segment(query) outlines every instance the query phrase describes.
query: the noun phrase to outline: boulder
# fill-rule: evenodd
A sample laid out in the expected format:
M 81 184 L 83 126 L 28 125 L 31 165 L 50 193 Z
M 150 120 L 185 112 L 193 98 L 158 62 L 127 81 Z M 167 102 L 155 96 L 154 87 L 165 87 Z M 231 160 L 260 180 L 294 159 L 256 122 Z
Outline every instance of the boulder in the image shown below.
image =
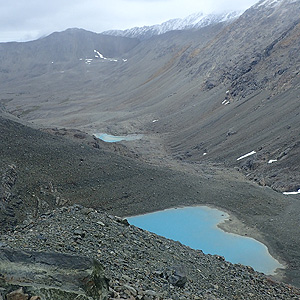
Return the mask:
M 28 294 L 25 294 L 22 287 L 18 289 L 7 294 L 6 297 L 7 300 L 28 300 L 29 298 Z
M 187 278 L 186 273 L 183 267 L 179 266 L 175 266 L 173 267 L 168 269 L 168 270 L 160 272 L 161 271 L 157 271 L 153 274 L 156 274 L 158 277 L 165 278 L 171 285 L 176 286 L 182 288 L 184 287 L 187 281 Z

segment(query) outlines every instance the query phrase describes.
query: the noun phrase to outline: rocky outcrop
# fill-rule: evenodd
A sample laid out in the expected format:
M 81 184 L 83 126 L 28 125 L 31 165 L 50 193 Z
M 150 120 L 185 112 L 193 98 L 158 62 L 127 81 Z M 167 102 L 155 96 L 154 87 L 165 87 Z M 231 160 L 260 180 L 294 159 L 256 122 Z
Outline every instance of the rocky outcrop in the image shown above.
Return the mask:
M 22 251 L 8 248 L 0 248 L 0 299 L 15 300 L 61 300 L 72 300 L 76 299 L 89 300 L 96 299 L 98 300 L 107 299 L 108 291 L 108 282 L 104 275 L 104 271 L 102 266 L 98 261 L 80 256 L 76 256 L 58 253 Z
M 3 174 L 1 180 L 0 193 L 1 201 L 4 202 L 8 202 L 12 195 L 11 191 L 16 181 L 17 177 L 16 166 L 14 165 L 9 165 L 8 167 Z
M 23 201 L 14 193 L 14 187 L 16 183 L 17 179 L 17 170 L 16 165 L 12 164 L 7 166 L 5 170 L 2 173 L 0 184 L 0 224 L 2 228 L 6 228 L 8 224 L 15 224 L 17 221 L 16 210 Z

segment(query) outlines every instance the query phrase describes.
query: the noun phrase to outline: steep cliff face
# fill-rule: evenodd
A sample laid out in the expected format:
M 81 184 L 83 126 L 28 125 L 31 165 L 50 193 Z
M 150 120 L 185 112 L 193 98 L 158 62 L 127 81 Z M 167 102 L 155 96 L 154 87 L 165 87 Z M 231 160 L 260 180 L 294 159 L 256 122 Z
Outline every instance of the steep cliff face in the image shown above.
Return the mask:
M 223 32 L 217 38 L 207 50 L 209 53 L 214 52 L 214 60 L 210 60 L 210 67 L 208 71 L 208 80 L 213 80 L 226 85 L 230 85 L 231 90 L 229 91 L 233 98 L 245 97 L 253 91 L 270 90 L 282 89 L 284 84 L 283 77 L 288 81 L 292 81 L 296 77 L 299 70 L 299 56 L 295 55 L 299 47 L 299 40 L 296 38 L 299 34 L 299 20 L 297 16 L 299 13 L 299 1 L 262 1 L 248 10 L 235 22 Z M 210 58 L 210 53 L 206 56 Z

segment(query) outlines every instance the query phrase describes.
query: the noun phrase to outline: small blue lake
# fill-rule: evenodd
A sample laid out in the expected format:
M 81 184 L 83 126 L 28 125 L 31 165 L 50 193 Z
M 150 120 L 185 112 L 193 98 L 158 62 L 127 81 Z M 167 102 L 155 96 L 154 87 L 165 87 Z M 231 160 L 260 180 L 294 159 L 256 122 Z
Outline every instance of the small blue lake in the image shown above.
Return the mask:
M 111 135 L 104 133 L 98 133 L 93 135 L 95 136 L 95 137 L 100 139 L 105 142 L 115 142 L 126 141 L 130 141 L 137 140 L 142 138 L 142 135 L 140 134 L 133 134 L 122 136 L 117 136 Z
M 199 206 L 197 207 L 189 207 L 173 209 L 169 209 L 157 212 L 126 218 L 130 224 L 168 238 L 178 241 L 192 248 L 201 250 L 206 254 L 216 254 L 225 257 L 226 260 L 235 263 L 239 263 L 253 267 L 257 271 L 267 274 L 273 274 L 277 268 L 283 268 L 283 266 L 269 254 L 267 247 L 263 244 L 251 238 L 225 232 L 216 226 L 230 216 L 219 210 L 210 208 L 205 206 Z

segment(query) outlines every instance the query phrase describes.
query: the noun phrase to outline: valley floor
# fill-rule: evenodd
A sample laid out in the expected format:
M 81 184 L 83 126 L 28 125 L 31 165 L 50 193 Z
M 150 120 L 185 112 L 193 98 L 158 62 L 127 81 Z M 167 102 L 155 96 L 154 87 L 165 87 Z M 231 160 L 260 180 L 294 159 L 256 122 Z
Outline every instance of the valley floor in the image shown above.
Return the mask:
M 155 299 L 155 296 L 166 299 L 299 299 L 299 291 L 284 284 L 277 284 L 272 280 L 278 280 L 300 287 L 300 240 L 297 226 L 300 214 L 300 206 L 298 196 L 285 196 L 267 187 L 263 187 L 249 181 L 240 172 L 215 164 L 197 164 L 174 160 L 164 148 L 162 135 L 128 143 L 114 144 L 104 144 L 81 132 L 74 130 L 43 130 L 52 133 L 51 135 L 1 119 L 2 155 L 1 169 L 7 166 L 7 162 L 15 161 L 18 175 L 16 191 L 29 206 L 22 209 L 31 209 L 32 213 L 27 212 L 27 219 L 13 230 L 1 236 L 0 247 L 7 246 L 28 251 L 55 251 L 98 258 L 106 267 L 107 273 L 112 279 L 112 288 L 117 295 L 120 285 L 130 285 L 136 291 L 141 290 L 140 299 Z M 221 226 L 225 230 L 252 237 L 266 244 L 271 254 L 287 267 L 279 271 L 275 278 L 267 278 L 246 267 L 233 265 L 224 261 L 219 257 L 203 256 L 203 275 L 200 279 L 194 260 L 200 251 L 195 251 L 176 243 L 128 226 L 108 214 L 123 217 L 174 207 L 191 205 L 208 205 L 222 209 L 230 214 L 231 219 Z M 169 273 L 175 274 L 177 270 L 166 268 L 177 264 L 187 266 L 187 289 L 176 288 L 168 283 Z M 45 204 L 47 200 L 49 206 L 41 215 L 33 204 Z M 162 264 L 157 264 L 157 258 L 162 257 Z M 75 203 L 82 204 L 68 208 L 67 206 Z M 54 211 L 55 206 L 65 206 Z M 168 294 L 159 294 L 167 289 Z M 60 202 L 65 199 L 70 200 L 65 203 Z
M 233 168 L 229 168 L 216 163 L 200 163 L 186 162 L 178 159 L 174 159 L 164 146 L 164 135 L 146 136 L 140 140 L 122 143 L 114 146 L 121 155 L 135 155 L 142 161 L 148 164 L 169 169 L 181 174 L 182 188 L 188 190 L 195 190 L 197 196 L 193 198 L 187 197 L 173 201 L 166 197 L 156 204 L 144 202 L 138 210 L 124 214 L 121 210 L 117 210 L 118 215 L 122 216 L 139 214 L 171 207 L 194 205 L 207 205 L 218 208 L 230 214 L 230 221 L 220 224 L 221 229 L 229 232 L 251 237 L 265 244 L 273 256 L 286 266 L 286 270 L 279 270 L 276 278 L 298 286 L 300 285 L 300 261 L 296 253 L 300 247 L 300 239 L 296 224 L 299 222 L 300 208 L 300 195 L 287 196 L 273 190 L 269 187 L 263 187 L 251 181 L 242 173 Z

